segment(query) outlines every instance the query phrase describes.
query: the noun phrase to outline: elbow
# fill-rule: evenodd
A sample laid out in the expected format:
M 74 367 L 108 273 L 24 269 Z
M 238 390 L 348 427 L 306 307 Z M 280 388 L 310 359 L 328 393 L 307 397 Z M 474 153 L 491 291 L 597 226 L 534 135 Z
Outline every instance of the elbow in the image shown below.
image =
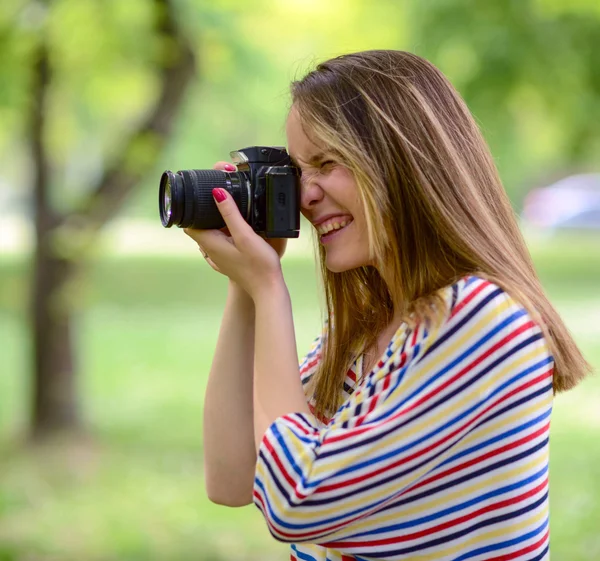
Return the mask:
M 221 463 L 213 464 L 207 462 L 205 457 L 204 472 L 205 490 L 208 498 L 212 503 L 224 506 L 235 507 L 246 506 L 253 503 L 254 477 L 254 465 L 249 465 L 244 469 L 238 465 L 233 468 L 229 465 Z
M 252 494 L 244 493 L 233 493 L 228 490 L 215 490 L 206 488 L 208 498 L 212 503 L 223 506 L 234 507 L 242 507 L 253 503 Z
M 207 477 L 205 481 L 205 489 L 209 500 L 213 503 L 224 506 L 235 507 L 246 506 L 253 503 L 253 480 L 249 481 L 241 481 L 241 478 L 214 478 Z

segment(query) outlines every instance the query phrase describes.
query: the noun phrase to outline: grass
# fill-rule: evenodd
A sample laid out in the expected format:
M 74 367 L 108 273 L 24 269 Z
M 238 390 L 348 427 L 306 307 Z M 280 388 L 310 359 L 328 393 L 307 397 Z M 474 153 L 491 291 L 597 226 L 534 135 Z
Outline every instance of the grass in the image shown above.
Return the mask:
M 143 560 L 263 560 L 288 558 L 287 546 L 272 540 L 258 511 L 252 506 L 234 510 L 211 504 L 205 496 L 202 478 L 201 422 L 203 394 L 225 295 L 225 282 L 194 255 L 190 258 L 106 258 L 90 264 L 87 274 L 69 288 L 69 301 L 75 309 L 81 400 L 90 435 L 76 440 L 60 440 L 34 448 L 23 445 L 20 438 L 27 426 L 28 366 L 31 357 L 25 330 L 26 264 L 20 260 L 0 259 L 0 340 L 2 355 L 0 375 L 0 561 Z M 571 392 L 556 398 L 552 422 L 551 465 L 552 558 L 559 561 L 592 561 L 600 558 L 600 379 L 596 375 Z M 542 282 L 590 361 L 600 370 L 600 240 L 566 236 L 553 240 L 532 242 L 531 247 Z M 313 263 L 299 258 L 283 260 L 293 302 L 299 352 L 306 349 L 320 326 Z

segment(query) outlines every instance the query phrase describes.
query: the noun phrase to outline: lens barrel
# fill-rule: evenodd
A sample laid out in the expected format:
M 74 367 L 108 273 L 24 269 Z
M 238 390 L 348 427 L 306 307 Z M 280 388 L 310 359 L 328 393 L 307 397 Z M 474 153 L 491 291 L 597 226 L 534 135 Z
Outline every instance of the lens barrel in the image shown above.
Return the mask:
M 167 228 L 174 225 L 181 228 L 208 229 L 217 229 L 226 226 L 213 198 L 212 193 L 213 188 L 222 188 L 230 193 L 244 218 L 248 221 L 250 217 L 250 180 L 244 172 L 227 172 L 219 170 L 182 170 L 175 173 L 168 170 L 161 175 L 159 191 L 159 212 L 163 226 Z

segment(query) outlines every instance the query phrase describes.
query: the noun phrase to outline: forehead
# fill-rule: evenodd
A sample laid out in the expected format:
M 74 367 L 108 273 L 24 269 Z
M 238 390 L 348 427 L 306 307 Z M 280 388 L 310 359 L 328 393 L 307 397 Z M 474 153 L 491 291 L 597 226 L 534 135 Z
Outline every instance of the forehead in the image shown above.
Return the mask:
M 306 133 L 306 131 L 300 115 L 296 108 L 292 106 L 286 122 L 286 133 L 289 153 L 294 159 L 299 160 L 307 161 L 316 154 L 322 152 L 322 148 L 311 140 Z

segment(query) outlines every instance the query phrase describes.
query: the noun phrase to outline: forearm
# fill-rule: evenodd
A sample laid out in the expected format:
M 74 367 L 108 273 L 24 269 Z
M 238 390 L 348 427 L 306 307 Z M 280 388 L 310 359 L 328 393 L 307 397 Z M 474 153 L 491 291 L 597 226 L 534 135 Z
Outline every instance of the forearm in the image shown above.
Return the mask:
M 209 496 L 214 502 L 236 506 L 250 503 L 252 499 L 252 490 L 256 457 L 253 432 L 253 380 L 254 324 L 255 315 L 253 302 L 243 290 L 231 283 L 229 289 L 217 344 L 210 372 L 205 396 L 203 433 L 206 488 Z
M 254 433 L 256 450 L 258 450 L 263 436 L 269 426 L 280 416 L 291 413 L 310 413 L 300 378 L 291 303 L 289 293 L 282 279 L 281 282 L 276 282 L 255 301 L 256 324 L 255 331 L 254 364 Z

